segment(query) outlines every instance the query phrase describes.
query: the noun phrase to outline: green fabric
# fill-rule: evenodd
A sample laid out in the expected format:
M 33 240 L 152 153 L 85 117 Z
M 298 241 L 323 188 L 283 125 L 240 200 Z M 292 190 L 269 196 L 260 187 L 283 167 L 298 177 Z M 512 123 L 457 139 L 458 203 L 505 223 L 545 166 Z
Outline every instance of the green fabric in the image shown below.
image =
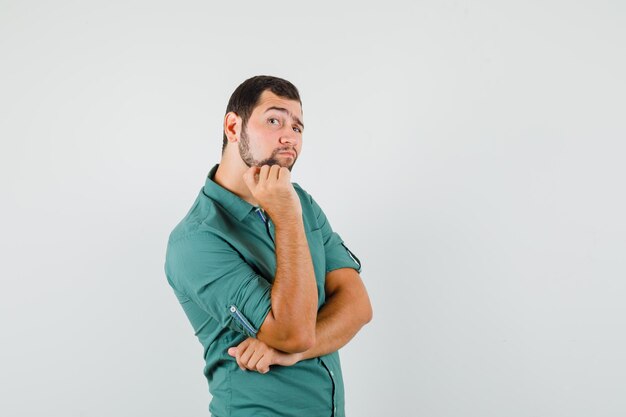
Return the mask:
M 284 416 L 313 417 L 344 416 L 344 389 L 338 352 L 302 361 L 290 367 L 273 365 L 267 374 L 240 370 L 234 358 L 227 354 L 227 349 L 238 344 L 249 336 L 254 337 L 271 308 L 270 292 L 276 269 L 273 222 L 261 208 L 253 206 L 213 181 L 219 163 L 210 170 L 205 182 L 190 210 L 169 236 L 165 265 L 166 277 L 203 347 L 206 364 L 204 371 L 213 398 L 209 406 L 211 415 L 217 417 Z M 339 235 L 333 231 L 327 218 L 315 200 L 296 183 L 292 183 L 301 201 L 305 230 L 313 261 L 318 291 L 318 308 L 325 303 L 324 283 L 326 273 L 335 269 L 349 267 L 361 272 L 359 259 L 347 248 Z

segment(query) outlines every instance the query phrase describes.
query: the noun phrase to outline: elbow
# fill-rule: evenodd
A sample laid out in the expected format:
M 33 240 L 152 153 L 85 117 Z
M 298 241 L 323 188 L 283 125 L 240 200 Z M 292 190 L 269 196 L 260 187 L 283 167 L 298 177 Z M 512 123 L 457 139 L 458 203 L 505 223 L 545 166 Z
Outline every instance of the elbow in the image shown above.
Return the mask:
M 363 326 L 364 325 L 368 323 L 373 319 L 373 310 L 371 304 L 368 301 L 367 306 L 364 310 L 362 318 L 363 322 Z
M 364 324 L 370 323 L 373 318 L 373 315 L 372 310 L 370 310 L 368 315 L 365 317 Z
M 289 323 L 279 322 L 271 311 L 270 312 L 258 332 L 257 338 L 268 345 L 274 348 L 287 353 L 300 353 L 310 349 L 316 344 L 315 322 L 309 325 L 302 323 Z
M 285 342 L 282 350 L 288 353 L 301 353 L 306 351 L 312 348 L 315 344 L 315 334 L 310 332 L 309 333 L 301 332 L 299 334 L 295 334 L 287 338 Z

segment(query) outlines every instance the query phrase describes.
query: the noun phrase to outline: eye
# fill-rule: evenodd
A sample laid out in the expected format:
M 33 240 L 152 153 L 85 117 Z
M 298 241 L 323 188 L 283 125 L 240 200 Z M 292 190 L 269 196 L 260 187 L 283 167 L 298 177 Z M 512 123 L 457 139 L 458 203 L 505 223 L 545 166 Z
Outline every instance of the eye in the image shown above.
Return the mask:
M 277 124 L 279 123 L 278 119 L 274 118 L 269 118 L 267 119 L 270 124 Z M 274 120 L 277 123 L 273 123 Z
M 294 126 L 293 130 L 294 128 L 294 132 L 295 131 L 299 133 L 302 133 L 301 129 L 297 126 Z

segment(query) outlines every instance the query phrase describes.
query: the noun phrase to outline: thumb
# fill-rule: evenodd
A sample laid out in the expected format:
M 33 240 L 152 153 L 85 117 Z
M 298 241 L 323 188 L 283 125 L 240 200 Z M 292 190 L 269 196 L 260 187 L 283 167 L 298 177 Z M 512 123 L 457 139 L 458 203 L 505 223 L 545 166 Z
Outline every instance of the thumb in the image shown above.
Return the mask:
M 235 357 L 237 353 L 237 348 L 235 347 L 230 347 L 227 352 L 229 355 Z

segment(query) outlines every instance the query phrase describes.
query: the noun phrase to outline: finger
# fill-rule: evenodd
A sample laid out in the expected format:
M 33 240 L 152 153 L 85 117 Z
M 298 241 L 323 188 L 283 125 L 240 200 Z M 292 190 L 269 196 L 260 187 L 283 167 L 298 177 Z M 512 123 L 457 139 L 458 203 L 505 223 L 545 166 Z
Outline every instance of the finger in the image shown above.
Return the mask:
M 279 171 L 278 178 L 280 180 L 284 180 L 288 182 L 290 182 L 290 173 L 291 173 L 287 167 L 281 167 Z
M 270 180 L 274 182 L 278 180 L 279 176 L 279 173 L 281 169 L 281 166 L 279 165 L 272 165 L 270 169 L 270 171 L 268 175 L 268 180 Z
M 257 369 L 257 365 L 258 363 L 264 355 L 264 350 L 258 349 L 260 350 L 256 350 L 250 358 L 247 363 L 247 367 L 248 369 L 256 371 Z
M 237 349 L 242 352 L 249 346 L 252 340 L 255 340 L 252 338 L 248 337 L 236 346 Z
M 243 179 L 246 185 L 250 190 L 250 191 L 254 191 L 255 190 L 258 183 L 258 178 L 257 176 L 260 170 L 260 168 L 255 166 L 251 166 L 245 173 L 244 172 Z
M 250 344 L 249 339 L 246 339 L 236 347 L 237 352 L 236 353 L 236 360 L 238 365 L 242 370 L 246 370 L 245 362 L 242 360 L 242 356 L 244 355 L 246 351 L 250 350 Z
M 258 372 L 264 374 L 270 371 L 270 355 L 266 354 L 260 359 L 256 365 L 256 368 Z
M 250 359 L 255 352 L 255 348 L 252 346 L 250 346 L 243 352 L 239 355 L 239 361 L 245 368 L 252 369 L 249 365 L 249 363 Z
M 247 370 L 244 363 L 241 360 L 241 356 L 239 355 L 237 355 L 236 360 L 237 364 L 241 370 L 245 371 Z
M 240 350 L 237 348 L 230 347 L 228 350 L 229 355 L 234 356 L 238 366 L 242 369 L 242 365 L 240 361 Z
M 260 167 L 259 176 L 258 186 L 263 186 L 267 182 L 268 176 L 270 170 L 270 166 L 268 165 L 264 165 Z

